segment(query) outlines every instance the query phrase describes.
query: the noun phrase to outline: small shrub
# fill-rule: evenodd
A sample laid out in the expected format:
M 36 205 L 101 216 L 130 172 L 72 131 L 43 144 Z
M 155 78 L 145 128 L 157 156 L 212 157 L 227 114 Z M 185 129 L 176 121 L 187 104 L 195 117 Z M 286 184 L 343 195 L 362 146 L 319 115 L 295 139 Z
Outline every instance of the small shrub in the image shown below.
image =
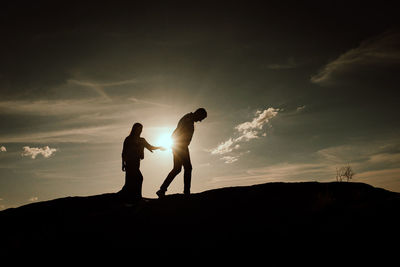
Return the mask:
M 346 165 L 348 166 L 344 166 L 338 169 L 337 167 L 336 170 L 336 180 L 340 182 L 344 181 L 345 180 L 348 182 L 352 179 L 355 174 L 350 165 Z

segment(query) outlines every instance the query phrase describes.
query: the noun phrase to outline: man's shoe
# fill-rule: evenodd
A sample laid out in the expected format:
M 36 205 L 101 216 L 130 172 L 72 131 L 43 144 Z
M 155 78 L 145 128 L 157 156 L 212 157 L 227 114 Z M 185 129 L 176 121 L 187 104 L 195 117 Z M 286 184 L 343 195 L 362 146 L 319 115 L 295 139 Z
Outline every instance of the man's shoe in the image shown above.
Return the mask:
M 164 197 L 165 197 L 165 191 L 164 191 L 160 189 L 160 191 L 159 189 L 156 193 L 160 199 Z

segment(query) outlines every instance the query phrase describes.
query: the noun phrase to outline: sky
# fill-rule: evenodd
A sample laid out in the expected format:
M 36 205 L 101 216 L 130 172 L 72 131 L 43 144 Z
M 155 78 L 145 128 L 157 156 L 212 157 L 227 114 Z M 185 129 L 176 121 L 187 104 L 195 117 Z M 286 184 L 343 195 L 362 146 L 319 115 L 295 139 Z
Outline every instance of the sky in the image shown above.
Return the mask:
M 116 192 L 122 188 L 125 179 L 121 167 L 122 142 L 136 121 L 144 125 L 142 136 L 151 144 L 160 146 L 162 137 L 171 133 L 182 116 L 203 106 L 209 116 L 196 126 L 190 149 L 193 168 L 192 189 L 194 193 L 221 187 L 250 185 L 269 182 L 336 181 L 336 169 L 349 165 L 355 173 L 352 181 L 366 183 L 400 193 L 400 130 L 398 105 L 400 73 L 400 33 L 397 9 L 388 2 L 342 1 L 251 1 L 190 1 L 182 2 L 112 1 L 108 3 L 63 1 L 10 1 L 1 6 L 0 21 L 0 209 L 67 196 L 84 196 Z M 172 167 L 171 151 L 147 151 L 140 167 L 144 177 L 143 197 L 156 198 L 155 193 Z M 167 194 L 183 193 L 183 175 L 179 174 L 172 183 Z

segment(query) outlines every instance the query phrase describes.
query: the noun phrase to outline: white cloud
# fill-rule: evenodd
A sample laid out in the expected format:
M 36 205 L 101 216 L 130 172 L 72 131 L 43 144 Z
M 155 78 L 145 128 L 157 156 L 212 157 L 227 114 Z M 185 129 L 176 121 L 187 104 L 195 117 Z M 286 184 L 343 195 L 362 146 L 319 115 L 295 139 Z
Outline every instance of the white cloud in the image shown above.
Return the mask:
M 39 148 L 26 146 L 24 147 L 23 148 L 23 152 L 20 154 L 23 156 L 28 156 L 32 158 L 33 159 L 35 159 L 39 154 L 46 158 L 49 158 L 53 153 L 57 151 L 57 149 L 53 148 L 48 147 L 50 146 L 46 146 L 42 148 Z
M 226 141 L 221 143 L 215 148 L 211 150 L 211 154 L 219 154 L 221 155 L 226 154 L 240 147 L 239 142 L 247 142 L 253 139 L 257 139 L 261 136 L 266 136 L 266 132 L 262 133 L 262 130 L 266 124 L 268 124 L 270 120 L 277 115 L 279 110 L 271 107 L 262 111 L 257 111 L 254 118 L 250 121 L 245 122 L 240 124 L 235 127 L 235 137 L 231 137 Z M 226 159 L 222 158 L 223 159 L 228 163 Z
M 321 84 L 332 82 L 334 80 L 334 76 L 338 74 L 349 73 L 361 67 L 370 66 L 383 66 L 391 64 L 398 64 L 400 61 L 400 32 L 392 31 L 387 31 L 382 34 L 366 40 L 362 42 L 358 47 L 350 50 L 339 56 L 338 58 L 324 66 L 324 67 L 318 74 L 311 76 L 311 82 Z
M 263 111 L 258 111 L 256 112 L 256 116 L 251 122 L 247 122 L 240 124 L 235 127 L 239 132 L 244 133 L 245 133 L 257 130 L 261 130 L 264 125 L 269 122 L 270 119 L 276 116 L 279 110 L 279 109 L 272 108 L 268 108 Z
M 1 146 L 0 147 L 0 152 L 6 152 L 7 151 L 6 148 L 7 147 Z
M 226 162 L 224 163 L 229 163 L 227 164 L 235 162 L 238 160 L 239 156 L 223 156 L 225 157 L 220 158 Z
M 236 142 L 244 141 L 248 141 L 252 139 L 256 139 L 259 138 L 258 133 L 259 132 L 252 130 L 248 130 L 250 131 L 243 132 L 240 136 L 233 140 Z
M 236 142 L 236 140 L 234 140 L 231 138 L 217 146 L 217 147 L 210 152 L 213 154 L 225 154 L 230 152 L 234 150 L 235 149 L 239 148 L 239 146 L 238 144 L 234 145 L 234 142 Z
M 33 202 L 38 201 L 38 197 L 34 196 L 35 197 L 32 197 L 28 200 L 31 202 Z

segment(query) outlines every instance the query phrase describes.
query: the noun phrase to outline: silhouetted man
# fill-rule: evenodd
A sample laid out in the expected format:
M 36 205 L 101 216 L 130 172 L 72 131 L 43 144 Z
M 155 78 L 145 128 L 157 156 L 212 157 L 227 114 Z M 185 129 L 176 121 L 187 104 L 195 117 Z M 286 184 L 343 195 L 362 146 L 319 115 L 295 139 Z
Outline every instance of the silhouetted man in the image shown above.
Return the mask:
M 164 181 L 160 188 L 156 193 L 160 198 L 164 197 L 168 187 L 173 180 L 181 171 L 182 165 L 184 168 L 184 195 L 190 195 L 191 179 L 192 166 L 191 164 L 189 151 L 188 147 L 191 141 L 194 131 L 194 122 L 199 122 L 207 117 L 207 111 L 203 108 L 199 108 L 193 113 L 189 113 L 183 116 L 178 123 L 177 127 L 174 131 L 172 135 L 173 143 L 173 161 L 174 165 L 173 168 Z

